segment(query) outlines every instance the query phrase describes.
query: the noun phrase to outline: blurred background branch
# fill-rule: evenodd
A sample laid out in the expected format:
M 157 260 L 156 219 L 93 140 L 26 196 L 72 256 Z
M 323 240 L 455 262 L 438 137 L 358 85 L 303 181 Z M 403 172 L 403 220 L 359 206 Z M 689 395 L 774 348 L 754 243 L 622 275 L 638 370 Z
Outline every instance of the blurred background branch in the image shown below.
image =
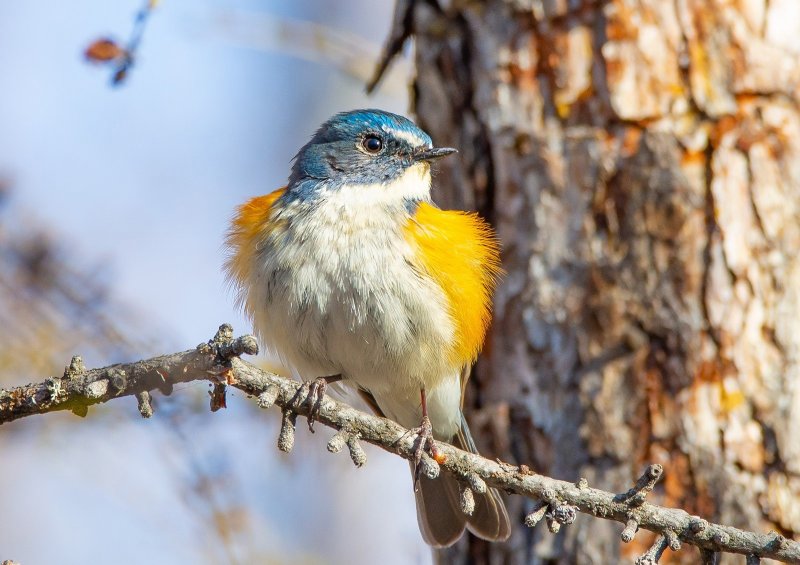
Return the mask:
M 222 7 L 210 26 L 209 32 L 234 45 L 280 53 L 339 70 L 342 74 L 351 78 L 371 92 L 377 84 L 378 80 L 383 79 L 385 89 L 399 91 L 408 88 L 407 78 L 411 71 L 408 58 L 396 60 L 396 64 L 399 68 L 391 72 L 387 72 L 389 65 L 401 51 L 408 34 L 394 39 L 389 47 L 391 51 L 386 53 L 379 63 L 380 45 L 369 41 L 362 35 L 342 30 L 327 24 L 285 16 L 281 17 L 261 11 L 249 11 Z M 137 57 L 137 52 L 149 17 L 158 4 L 156 0 L 148 0 L 134 18 L 134 26 L 130 39 L 124 45 L 108 37 L 102 37 L 91 42 L 84 52 L 88 61 L 98 64 L 110 64 L 114 68 L 112 83 L 115 87 L 124 81 Z
M 263 13 L 238 10 L 225 10 L 218 17 L 213 31 L 224 40 L 233 44 L 268 51 L 279 52 L 335 69 L 353 80 L 363 89 L 373 75 L 380 53 L 380 44 L 368 41 L 361 35 L 349 32 L 324 24 Z M 412 73 L 411 62 L 408 58 L 397 59 L 396 67 L 387 72 L 382 85 L 387 91 L 401 92 L 408 89 L 408 76 Z

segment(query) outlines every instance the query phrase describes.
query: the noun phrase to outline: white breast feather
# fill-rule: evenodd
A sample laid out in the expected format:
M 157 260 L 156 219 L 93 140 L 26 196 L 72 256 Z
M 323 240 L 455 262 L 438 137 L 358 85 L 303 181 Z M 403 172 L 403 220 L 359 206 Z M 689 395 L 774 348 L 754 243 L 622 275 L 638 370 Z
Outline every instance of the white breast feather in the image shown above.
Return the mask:
M 277 225 L 260 247 L 247 301 L 260 337 L 299 377 L 305 379 L 338 374 L 371 391 L 388 416 L 407 426 L 418 425 L 420 387 L 432 392 L 433 411 L 447 414 L 448 423 L 439 420 L 449 433 L 460 418 L 459 368 L 449 364 L 446 353 L 454 338 L 454 327 L 447 311 L 445 294 L 434 282 L 411 267 L 413 250 L 405 238 L 404 227 L 408 220 L 404 198 L 428 199 L 430 178 L 427 166 L 413 167 L 392 185 L 357 186 L 328 190 L 323 198 L 310 203 L 298 200 L 279 210 L 273 220 Z

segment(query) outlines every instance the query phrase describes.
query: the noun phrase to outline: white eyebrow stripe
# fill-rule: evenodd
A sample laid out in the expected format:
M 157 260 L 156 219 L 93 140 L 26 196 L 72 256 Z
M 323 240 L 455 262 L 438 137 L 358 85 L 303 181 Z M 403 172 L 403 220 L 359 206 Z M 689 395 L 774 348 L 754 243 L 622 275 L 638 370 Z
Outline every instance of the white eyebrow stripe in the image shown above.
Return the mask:
M 388 133 L 407 142 L 413 146 L 426 145 L 427 147 L 427 142 L 415 134 L 411 132 L 403 130 L 393 129 L 384 126 L 382 129 L 387 133 Z

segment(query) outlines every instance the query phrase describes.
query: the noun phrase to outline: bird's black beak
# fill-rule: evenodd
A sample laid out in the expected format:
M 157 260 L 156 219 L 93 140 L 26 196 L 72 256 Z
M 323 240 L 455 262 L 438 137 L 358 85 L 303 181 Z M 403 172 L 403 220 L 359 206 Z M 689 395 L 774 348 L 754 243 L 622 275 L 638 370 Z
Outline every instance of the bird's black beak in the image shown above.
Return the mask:
M 413 156 L 414 161 L 428 161 L 428 162 L 436 160 L 457 152 L 456 148 L 442 147 L 440 148 L 432 148 L 417 153 Z

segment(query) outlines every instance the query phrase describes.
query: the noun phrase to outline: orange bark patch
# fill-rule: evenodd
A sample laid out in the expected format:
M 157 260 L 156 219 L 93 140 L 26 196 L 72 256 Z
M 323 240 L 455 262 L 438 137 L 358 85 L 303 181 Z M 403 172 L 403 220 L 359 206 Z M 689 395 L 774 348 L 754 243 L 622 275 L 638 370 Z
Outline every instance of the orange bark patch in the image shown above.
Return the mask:
M 621 156 L 628 158 L 633 156 L 638 152 L 642 136 L 642 128 L 635 126 L 630 126 L 625 128 L 620 150 Z

